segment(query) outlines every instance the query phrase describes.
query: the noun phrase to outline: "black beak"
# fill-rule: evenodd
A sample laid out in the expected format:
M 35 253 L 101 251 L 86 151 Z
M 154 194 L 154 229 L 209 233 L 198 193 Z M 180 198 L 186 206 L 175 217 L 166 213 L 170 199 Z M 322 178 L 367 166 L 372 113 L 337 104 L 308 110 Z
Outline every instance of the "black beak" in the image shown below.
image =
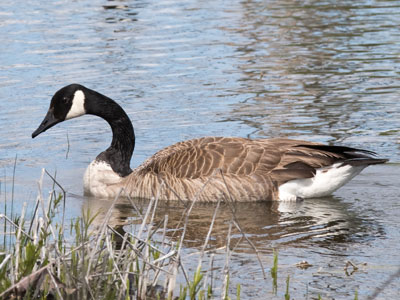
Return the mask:
M 39 127 L 32 133 L 32 138 L 34 138 L 41 133 L 52 127 L 58 123 L 62 121 L 55 118 L 53 113 L 53 109 L 51 107 L 47 113 L 44 119 L 41 123 Z

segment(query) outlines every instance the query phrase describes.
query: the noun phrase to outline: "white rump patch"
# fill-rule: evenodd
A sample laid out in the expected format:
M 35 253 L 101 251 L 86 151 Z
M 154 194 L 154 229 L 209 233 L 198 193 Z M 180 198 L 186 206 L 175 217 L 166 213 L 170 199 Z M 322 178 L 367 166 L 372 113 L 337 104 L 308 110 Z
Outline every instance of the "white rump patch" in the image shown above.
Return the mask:
M 122 181 L 122 177 L 114 172 L 109 164 L 103 161 L 94 160 L 87 168 L 84 175 L 84 189 L 85 193 L 98 197 L 107 198 L 113 197 L 117 190 L 116 184 Z
M 342 165 L 342 163 L 336 163 L 331 166 L 317 169 L 315 176 L 311 178 L 290 180 L 279 187 L 279 200 L 286 201 L 294 201 L 298 198 L 312 198 L 328 196 L 351 180 L 354 177 L 360 173 L 367 165 L 361 166 Z
M 78 90 L 74 93 L 74 97 L 72 101 L 72 105 L 65 119 L 66 120 L 73 118 L 78 117 L 85 114 L 86 112 L 84 108 L 85 96 L 82 90 Z

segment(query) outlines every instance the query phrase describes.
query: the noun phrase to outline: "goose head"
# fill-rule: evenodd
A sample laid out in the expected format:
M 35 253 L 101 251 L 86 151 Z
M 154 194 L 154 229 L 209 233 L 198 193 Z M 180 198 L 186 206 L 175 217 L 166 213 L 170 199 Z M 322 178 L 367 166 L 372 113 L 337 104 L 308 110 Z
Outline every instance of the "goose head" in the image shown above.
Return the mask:
M 87 114 L 100 117 L 107 121 L 111 127 L 113 135 L 112 141 L 110 147 L 98 155 L 96 160 L 104 162 L 111 166 L 114 172 L 121 176 L 125 176 L 132 172 L 130 165 L 130 160 L 133 153 L 135 142 L 134 130 L 130 119 L 120 105 L 110 98 L 95 91 L 78 84 L 71 84 L 62 88 L 55 93 L 51 100 L 50 106 L 45 117 L 39 126 L 32 134 L 33 138 L 50 128 L 61 122 Z
M 86 94 L 86 88 L 78 84 L 72 84 L 62 88 L 56 92 L 52 98 L 48 111 L 45 117 L 39 126 L 32 134 L 32 138 L 36 137 L 36 136 L 59 123 L 63 121 L 77 117 L 86 114 L 85 104 Z

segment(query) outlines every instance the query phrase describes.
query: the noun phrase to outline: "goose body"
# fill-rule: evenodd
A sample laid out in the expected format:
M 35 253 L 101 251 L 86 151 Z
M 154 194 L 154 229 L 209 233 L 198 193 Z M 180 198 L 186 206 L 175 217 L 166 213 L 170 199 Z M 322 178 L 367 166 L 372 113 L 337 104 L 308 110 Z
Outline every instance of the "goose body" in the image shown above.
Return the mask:
M 98 155 L 88 167 L 84 176 L 84 193 L 103 198 L 112 198 L 118 195 L 123 188 L 122 195 L 133 197 L 150 198 L 154 196 L 164 200 L 179 200 L 216 201 L 221 198 L 236 201 L 291 200 L 327 196 L 345 184 L 369 165 L 384 163 L 386 159 L 375 158 L 371 151 L 339 146 L 329 146 L 318 143 L 288 139 L 259 139 L 255 140 L 233 137 L 207 137 L 180 142 L 159 151 L 134 170 L 129 167 L 135 144 L 134 131 L 130 119 L 119 105 L 111 99 L 99 93 L 77 84 L 71 84 L 55 92 L 46 116 L 38 128 L 31 136 L 34 137 L 60 122 L 86 114 L 96 115 L 103 118 L 110 124 L 113 134 L 112 142 L 109 148 Z

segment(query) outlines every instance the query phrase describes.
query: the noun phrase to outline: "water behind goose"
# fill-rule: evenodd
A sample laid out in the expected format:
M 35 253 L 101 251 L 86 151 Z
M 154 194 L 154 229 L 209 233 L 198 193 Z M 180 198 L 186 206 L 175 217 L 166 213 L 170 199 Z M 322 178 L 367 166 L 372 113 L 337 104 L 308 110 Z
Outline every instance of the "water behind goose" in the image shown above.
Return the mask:
M 0 61 L 0 124 L 3 130 L 0 144 L 1 202 L 14 196 L 16 212 L 25 200 L 32 206 L 37 192 L 36 182 L 43 166 L 53 173 L 68 191 L 68 214 L 70 218 L 80 214 L 80 206 L 93 203 L 82 197 L 82 175 L 88 163 L 110 143 L 111 133 L 104 121 L 88 116 L 61 124 L 32 141 L 30 135 L 43 118 L 53 92 L 68 83 L 79 82 L 105 94 L 121 103 L 133 121 L 137 137 L 137 145 L 133 161 L 135 167 L 158 149 L 184 139 L 208 135 L 247 136 L 252 138 L 281 136 L 367 148 L 391 159 L 391 164 L 370 167 L 331 198 L 310 200 L 296 204 L 239 204 L 237 210 L 240 223 L 262 253 L 265 267 L 270 268 L 273 246 L 279 249 L 281 287 L 287 274 L 291 275 L 292 296 L 302 297 L 307 289 L 311 298 L 319 294 L 325 298 L 349 298 L 357 288 L 361 299 L 392 274 L 399 263 L 399 164 L 400 107 L 398 102 L 399 76 L 399 39 L 400 7 L 396 1 L 304 1 L 234 1 L 97 1 L 26 2 L 24 6 L 3 2 L 0 17 L 1 52 Z M 248 244 L 241 242 L 233 253 L 231 268 L 232 285 L 242 283 L 242 298 L 273 298 L 268 280 L 264 281 L 254 253 Z M 192 228 L 185 244 L 185 252 L 192 253 L 200 245 L 214 207 L 205 205 L 197 208 L 192 217 Z M 218 222 L 211 245 L 217 247 L 225 242 L 227 224 Z M 369 264 L 349 277 L 343 270 L 345 260 Z M 159 214 L 169 213 L 172 228 L 181 211 L 166 207 Z M 386 298 L 398 295 L 398 280 L 384 291 Z M 306 259 L 313 266 L 305 270 L 297 269 L 294 264 Z M 221 207 L 221 220 L 230 216 L 227 207 Z M 217 256 L 217 268 L 223 265 L 224 255 Z M 13 169 L 15 158 L 17 163 L 13 190 Z M 277 299 L 284 294 L 283 287 L 278 293 Z M 234 240 L 241 238 L 236 231 Z

